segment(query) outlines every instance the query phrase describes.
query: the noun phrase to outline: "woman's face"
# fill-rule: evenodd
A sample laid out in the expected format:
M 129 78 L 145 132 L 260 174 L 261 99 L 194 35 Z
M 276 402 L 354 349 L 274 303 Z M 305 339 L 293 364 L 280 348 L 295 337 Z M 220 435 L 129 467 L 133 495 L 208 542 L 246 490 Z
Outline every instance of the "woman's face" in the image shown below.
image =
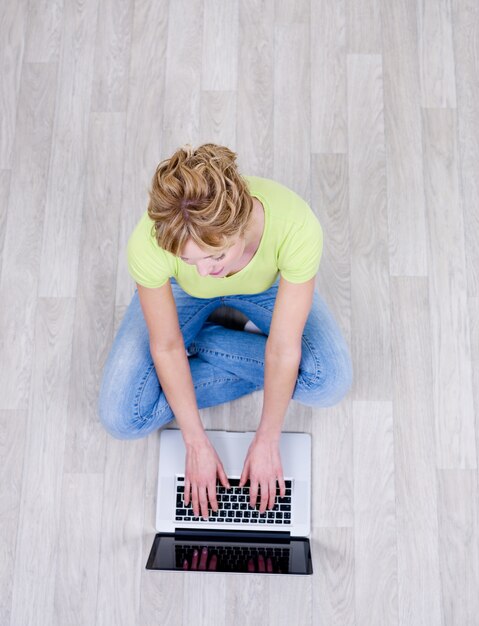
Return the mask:
M 190 239 L 185 245 L 180 258 L 188 264 L 196 265 L 198 273 L 202 276 L 211 276 L 217 278 L 223 277 L 235 269 L 244 252 L 245 246 L 245 241 L 243 237 L 237 237 L 230 242 L 230 247 L 224 249 L 213 255 L 199 247 Z

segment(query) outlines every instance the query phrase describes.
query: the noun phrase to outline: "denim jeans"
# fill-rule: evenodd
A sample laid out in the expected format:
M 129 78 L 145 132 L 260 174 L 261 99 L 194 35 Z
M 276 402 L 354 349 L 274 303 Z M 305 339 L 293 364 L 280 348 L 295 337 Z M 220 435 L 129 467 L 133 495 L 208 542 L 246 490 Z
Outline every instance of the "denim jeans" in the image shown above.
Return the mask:
M 172 278 L 171 283 L 185 345 L 188 349 L 190 366 L 198 407 L 205 408 L 228 402 L 264 387 L 265 348 L 280 280 L 269 289 L 258 294 L 215 297 L 210 299 L 195 298 L 184 292 Z M 169 423 L 174 416 L 159 383 L 149 347 L 149 335 L 136 290 L 114 341 L 105 365 L 98 401 L 98 409 L 101 422 L 110 434 L 119 439 L 132 439 L 144 437 Z M 349 390 L 352 380 L 352 367 L 348 349 L 337 325 L 321 296 L 315 291 L 312 307 L 303 331 L 301 360 L 292 398 L 306 406 L 325 407 L 335 405 Z M 232 307 L 244 313 L 264 334 L 231 329 L 206 321 L 210 314 L 220 306 Z

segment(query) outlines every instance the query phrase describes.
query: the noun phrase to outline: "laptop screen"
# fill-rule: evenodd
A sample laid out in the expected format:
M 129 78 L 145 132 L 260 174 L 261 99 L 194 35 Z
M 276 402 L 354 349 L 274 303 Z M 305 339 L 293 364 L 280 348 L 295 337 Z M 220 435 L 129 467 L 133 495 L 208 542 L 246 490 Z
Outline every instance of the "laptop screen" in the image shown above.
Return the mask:
M 200 533 L 183 533 L 179 534 L 159 533 L 155 537 L 146 568 L 160 570 L 225 572 L 236 573 L 295 574 L 305 575 L 312 574 L 312 565 L 309 539 L 291 537 L 285 533 L 274 533 L 270 538 L 263 533 L 241 532 L 219 533 L 204 531 Z

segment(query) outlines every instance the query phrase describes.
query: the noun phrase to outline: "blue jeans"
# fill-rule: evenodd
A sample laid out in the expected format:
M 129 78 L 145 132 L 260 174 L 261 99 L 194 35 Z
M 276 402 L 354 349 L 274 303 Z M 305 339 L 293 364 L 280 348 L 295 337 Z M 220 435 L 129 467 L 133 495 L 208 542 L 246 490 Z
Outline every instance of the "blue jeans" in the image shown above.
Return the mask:
M 264 387 L 265 348 L 280 280 L 269 289 L 259 294 L 226 296 L 204 299 L 192 297 L 183 291 L 172 278 L 171 283 L 185 345 L 188 349 L 190 366 L 198 407 L 205 408 L 228 402 Z M 104 369 L 98 403 L 99 416 L 104 427 L 113 436 L 120 439 L 134 439 L 146 436 L 164 426 L 175 418 L 161 388 L 149 348 L 149 335 L 136 290 L 114 341 Z M 335 405 L 349 390 L 352 380 L 352 367 L 348 349 L 337 325 L 322 298 L 315 292 L 312 307 L 303 332 L 301 360 L 292 399 L 309 406 L 325 407 Z M 233 307 L 244 313 L 264 334 L 229 329 L 207 321 L 208 316 L 219 306 Z

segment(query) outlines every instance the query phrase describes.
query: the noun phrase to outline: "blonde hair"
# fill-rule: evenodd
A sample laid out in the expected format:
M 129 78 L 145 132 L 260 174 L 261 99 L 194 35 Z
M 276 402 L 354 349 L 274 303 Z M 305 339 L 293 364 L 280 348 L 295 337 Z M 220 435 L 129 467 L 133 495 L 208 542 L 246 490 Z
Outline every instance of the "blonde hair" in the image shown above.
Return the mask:
M 149 195 L 148 216 L 155 222 L 152 229 L 159 247 L 175 255 L 179 256 L 189 238 L 199 247 L 209 252 L 214 252 L 229 247 L 232 238 L 243 235 L 247 227 L 253 208 L 253 201 L 245 181 L 238 172 L 236 162 L 236 153 L 223 146 L 207 143 L 195 149 L 188 143 L 176 151 L 170 158 L 160 162 L 153 177 Z

